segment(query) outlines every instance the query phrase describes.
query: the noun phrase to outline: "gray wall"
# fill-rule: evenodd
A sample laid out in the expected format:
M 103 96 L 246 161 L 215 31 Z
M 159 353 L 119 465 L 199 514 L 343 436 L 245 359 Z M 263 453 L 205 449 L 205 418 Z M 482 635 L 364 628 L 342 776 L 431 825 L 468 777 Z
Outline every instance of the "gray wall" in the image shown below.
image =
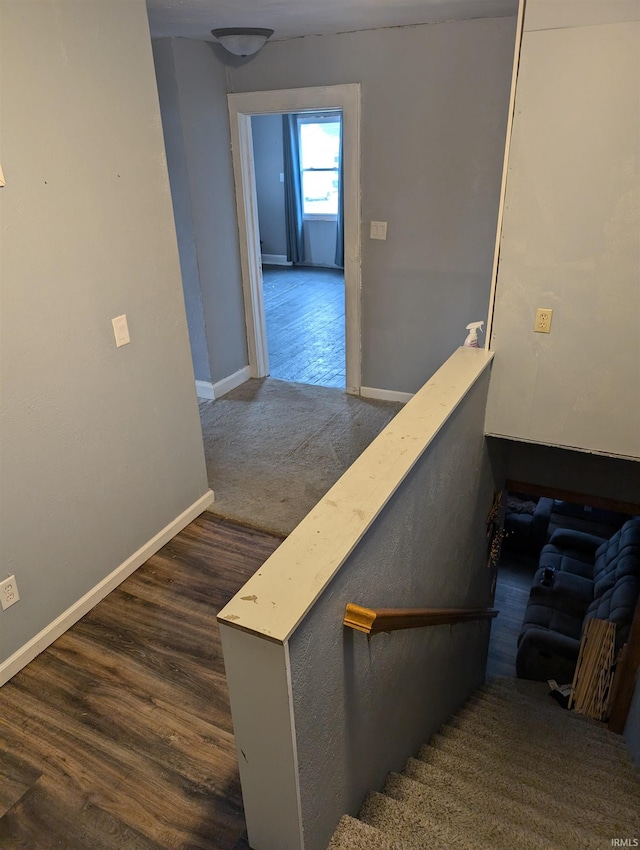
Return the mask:
M 335 263 L 337 231 L 337 224 L 336 220 L 306 219 L 303 224 L 305 243 L 305 261 L 304 265 L 319 266 L 333 268 L 338 268 Z
M 468 321 L 486 319 L 494 246 L 515 35 L 515 19 L 501 18 L 379 30 L 303 38 L 270 43 L 250 62 L 228 69 L 231 90 L 236 92 L 360 82 L 362 86 L 362 170 L 363 254 L 362 311 L 363 385 L 413 393 L 429 378 L 463 340 Z M 369 241 L 370 219 L 388 221 L 388 241 Z
M 153 53 L 157 78 L 166 152 L 177 237 L 180 248 L 179 254 L 194 373 L 197 380 L 211 382 L 211 370 L 199 273 L 194 224 L 192 215 L 191 196 L 177 82 L 172 43 L 168 38 L 153 42 Z
M 638 347 L 640 227 L 640 100 L 638 96 L 640 23 L 595 24 L 592 13 L 599 8 L 602 21 L 615 5 L 604 2 L 583 7 L 587 26 L 580 26 L 579 4 L 571 5 L 572 27 L 525 32 L 518 82 L 503 227 L 492 346 L 496 353 L 486 421 L 486 432 L 531 441 L 638 458 L 640 454 L 640 360 Z M 563 5 L 530 0 L 526 16 L 543 13 L 545 26 L 552 26 Z M 552 328 L 549 335 L 532 332 L 536 307 L 553 308 Z
M 374 607 L 483 607 L 490 604 L 491 572 L 487 567 L 486 517 L 491 507 L 494 485 L 483 434 L 483 422 L 490 370 L 485 371 L 427 450 L 291 639 L 289 644 L 305 844 L 307 850 L 324 850 L 339 817 L 346 812 L 355 815 L 367 791 L 381 787 L 387 771 L 400 769 L 405 762 L 483 680 L 489 632 L 488 622 L 396 632 L 370 638 L 342 627 L 342 619 L 347 601 Z
M 576 493 L 629 503 L 640 506 L 640 478 L 637 461 L 622 458 L 577 451 L 501 438 L 488 437 L 487 442 L 496 474 L 500 482 L 509 479 L 549 488 L 571 491 Z
M 206 332 L 210 377 L 214 384 L 245 367 L 248 362 L 234 186 L 231 161 L 226 72 L 209 43 L 177 37 L 155 46 L 155 57 L 179 242 L 183 270 L 187 273 L 184 285 L 190 327 L 196 335 L 194 347 L 201 351 L 202 342 L 197 291 L 198 278 Z
M 278 115 L 262 115 L 252 117 L 252 130 L 259 225 L 263 253 L 278 255 L 287 255 L 285 219 L 284 185 L 280 180 L 280 174 L 284 172 L 282 117 Z
M 0 661 L 6 659 L 134 553 L 207 491 L 207 486 L 145 4 L 140 0 L 116 3 L 32 1 L 2 3 L 2 116 L 1 159 L 8 185 L 0 191 L 2 210 L 1 397 L 0 575 L 15 574 L 22 600 L 0 615 Z M 132 343 L 117 350 L 110 319 L 123 313 L 128 315 Z

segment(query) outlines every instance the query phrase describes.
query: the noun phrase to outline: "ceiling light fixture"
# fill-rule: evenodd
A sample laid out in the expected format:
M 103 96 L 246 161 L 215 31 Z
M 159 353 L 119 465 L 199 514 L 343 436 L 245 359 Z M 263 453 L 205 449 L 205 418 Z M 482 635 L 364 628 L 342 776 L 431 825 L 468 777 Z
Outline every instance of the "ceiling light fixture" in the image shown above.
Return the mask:
M 237 28 L 231 28 L 215 29 L 210 32 L 227 51 L 238 56 L 250 56 L 256 54 L 264 45 L 274 32 L 274 30 L 265 28 L 252 28 L 241 27 Z

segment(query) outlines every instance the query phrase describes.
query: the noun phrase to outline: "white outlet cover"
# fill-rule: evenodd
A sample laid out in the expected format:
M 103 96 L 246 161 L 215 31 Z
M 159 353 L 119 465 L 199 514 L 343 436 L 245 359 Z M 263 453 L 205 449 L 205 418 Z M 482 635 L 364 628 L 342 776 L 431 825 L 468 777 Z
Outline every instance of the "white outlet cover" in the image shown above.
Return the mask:
M 0 582 L 0 605 L 2 610 L 6 610 L 20 600 L 20 598 L 15 577 L 13 575 L 6 578 Z

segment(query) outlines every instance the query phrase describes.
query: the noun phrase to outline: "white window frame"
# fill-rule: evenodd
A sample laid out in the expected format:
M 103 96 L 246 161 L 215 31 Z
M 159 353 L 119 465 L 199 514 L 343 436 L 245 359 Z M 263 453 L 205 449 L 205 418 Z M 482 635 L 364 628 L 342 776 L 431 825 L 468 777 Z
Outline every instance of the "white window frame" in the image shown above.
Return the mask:
M 341 134 L 342 130 L 343 117 L 341 109 L 332 111 L 312 112 L 307 112 L 299 113 L 297 117 L 298 140 L 300 152 L 302 148 L 302 137 L 300 131 L 300 125 L 304 123 L 335 123 L 336 119 L 340 122 Z M 303 220 L 336 222 L 338 217 L 336 213 L 316 213 L 304 211 L 304 196 L 302 200 L 303 206 Z M 335 169 L 339 179 L 343 163 L 339 163 L 338 168 Z M 299 166 L 302 182 L 302 175 L 306 169 L 302 168 L 302 161 L 300 161 Z

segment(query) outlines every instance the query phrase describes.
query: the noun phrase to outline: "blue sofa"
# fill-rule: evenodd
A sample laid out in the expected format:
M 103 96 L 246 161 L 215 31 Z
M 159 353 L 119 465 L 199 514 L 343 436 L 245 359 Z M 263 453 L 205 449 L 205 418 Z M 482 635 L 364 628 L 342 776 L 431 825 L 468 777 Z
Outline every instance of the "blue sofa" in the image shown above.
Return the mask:
M 518 641 L 516 668 L 518 677 L 536 680 L 555 679 L 560 684 L 572 682 L 584 621 L 589 618 L 605 619 L 616 623 L 618 648 L 627 640 L 640 592 L 640 517 L 628 521 L 608 540 L 578 531 L 557 529 L 541 552 Z

